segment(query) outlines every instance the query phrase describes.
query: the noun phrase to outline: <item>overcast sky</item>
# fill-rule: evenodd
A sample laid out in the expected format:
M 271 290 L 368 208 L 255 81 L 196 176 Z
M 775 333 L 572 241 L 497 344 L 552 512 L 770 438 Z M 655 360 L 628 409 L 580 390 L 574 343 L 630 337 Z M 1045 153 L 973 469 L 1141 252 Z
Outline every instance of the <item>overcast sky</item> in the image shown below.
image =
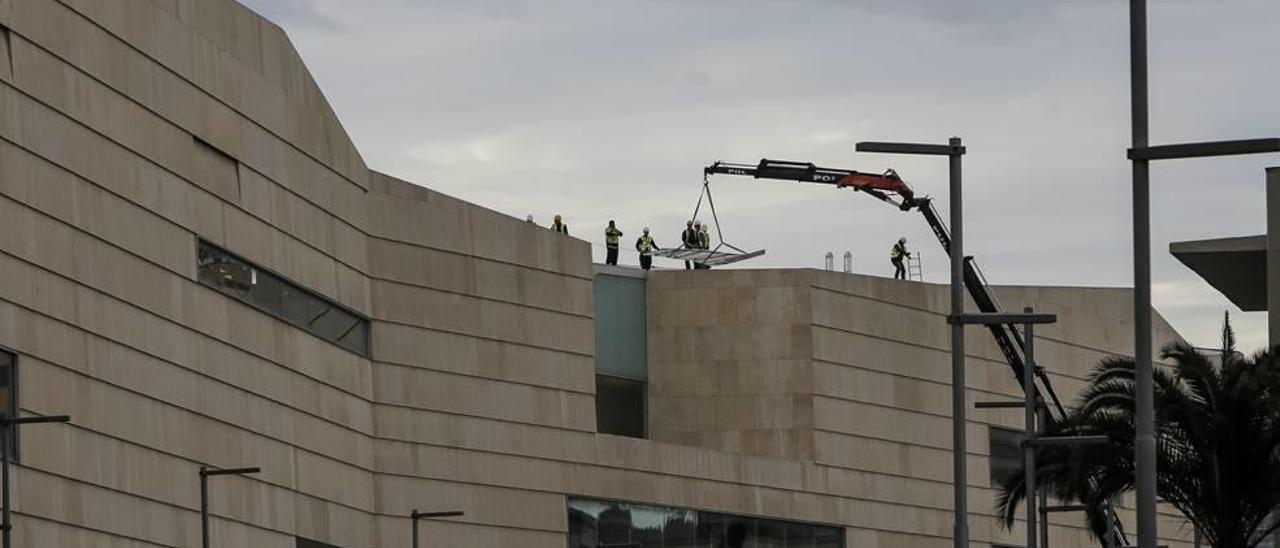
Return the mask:
M 893 167 L 921 193 L 936 196 L 946 217 L 946 161 L 854 154 L 853 143 L 860 140 L 965 141 L 966 246 L 992 283 L 1113 286 L 1132 284 L 1130 198 L 1127 3 L 1119 0 L 1033 1 L 1022 0 L 706 1 L 601 1 L 241 0 L 286 28 L 370 167 L 521 218 L 531 213 L 544 225 L 559 211 L 577 236 L 592 240 L 602 261 L 602 227 L 613 218 L 631 239 L 647 224 L 661 244 L 675 242 L 700 193 L 703 166 L 715 160 L 754 163 L 764 156 L 874 172 Z M 1152 143 L 1279 136 L 1280 3 L 1273 0 L 1153 1 L 1150 10 Z M 923 258 L 926 280 L 946 281 L 948 261 L 923 220 L 859 194 L 827 188 L 722 176 L 711 181 L 726 242 L 768 253 L 742 267 L 822 267 L 824 253 L 852 251 L 855 271 L 889 276 L 888 247 L 901 234 Z M 1280 156 L 1165 162 L 1153 167 L 1153 303 L 1192 343 L 1215 346 L 1223 310 L 1230 310 L 1244 349 L 1265 344 L 1265 314 L 1241 312 L 1167 253 L 1169 241 L 1264 232 L 1264 170 Z

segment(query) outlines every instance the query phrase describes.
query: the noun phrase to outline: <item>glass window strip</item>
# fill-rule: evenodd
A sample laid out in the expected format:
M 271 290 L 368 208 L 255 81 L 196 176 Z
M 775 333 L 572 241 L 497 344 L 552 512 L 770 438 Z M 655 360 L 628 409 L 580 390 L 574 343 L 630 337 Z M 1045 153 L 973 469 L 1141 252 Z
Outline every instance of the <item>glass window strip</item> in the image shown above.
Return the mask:
M 368 357 L 370 322 L 360 314 L 283 277 L 242 258 L 201 238 L 198 242 L 197 278 L 200 283 L 350 351 Z
M 568 502 L 569 548 L 604 548 L 609 547 L 664 548 L 674 546 L 721 547 L 832 548 L 844 548 L 844 527 L 836 526 L 626 502 L 570 497 Z

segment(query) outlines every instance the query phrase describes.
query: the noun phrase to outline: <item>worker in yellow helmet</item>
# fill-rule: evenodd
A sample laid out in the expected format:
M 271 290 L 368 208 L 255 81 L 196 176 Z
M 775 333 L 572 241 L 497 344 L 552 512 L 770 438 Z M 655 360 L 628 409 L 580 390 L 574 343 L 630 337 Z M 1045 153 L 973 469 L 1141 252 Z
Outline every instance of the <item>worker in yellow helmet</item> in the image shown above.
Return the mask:
M 906 245 L 907 239 L 901 236 L 891 249 L 890 259 L 895 269 L 894 279 L 906 279 L 906 270 L 904 266 L 904 258 L 911 256 L 911 252 L 907 251 Z
M 654 239 L 650 236 L 648 227 L 644 227 L 643 233 L 636 241 L 635 247 L 639 254 L 640 266 L 645 270 L 651 269 L 653 252 L 659 248 Z
M 614 220 L 610 220 L 605 231 L 607 252 L 606 265 L 617 265 L 620 237 L 624 234 L 616 226 Z

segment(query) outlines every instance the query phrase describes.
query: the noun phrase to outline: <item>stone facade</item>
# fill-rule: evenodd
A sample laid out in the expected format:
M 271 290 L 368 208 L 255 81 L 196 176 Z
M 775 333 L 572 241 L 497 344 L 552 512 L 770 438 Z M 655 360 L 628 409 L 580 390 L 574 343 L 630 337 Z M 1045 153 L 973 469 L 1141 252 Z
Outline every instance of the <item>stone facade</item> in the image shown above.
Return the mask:
M 262 474 L 212 480 L 213 545 L 287 548 L 303 537 L 347 548 L 409 545 L 409 510 L 464 510 L 464 518 L 422 523 L 431 547 L 564 547 L 567 495 L 614 499 L 844 525 L 850 547 L 948 546 L 950 531 L 945 453 L 944 331 L 939 287 L 803 271 L 670 273 L 652 277 L 654 441 L 598 434 L 595 423 L 592 269 L 588 244 L 373 171 L 366 166 L 281 29 L 230 0 L 0 0 L 0 343 L 20 355 L 19 403 L 23 414 L 71 414 L 71 424 L 24 427 L 14 481 L 17 546 L 198 546 L 198 466 L 262 466 Z M 205 239 L 371 319 L 372 343 L 368 356 L 353 353 L 197 282 L 197 240 Z M 1075 317 L 1046 331 L 1045 362 L 1060 363 L 1124 350 L 1124 302 L 1118 290 L 1023 290 L 1030 301 Z M 1012 394 L 1013 386 L 981 333 L 973 333 L 974 394 Z M 979 513 L 990 507 L 983 460 L 983 423 L 1007 418 L 975 413 L 971 496 Z M 696 431 L 679 431 L 668 421 L 687 398 L 701 394 L 725 401 Z M 982 515 L 974 517 L 974 539 L 984 542 L 1005 537 Z M 1082 545 L 1082 534 L 1064 521 L 1053 533 L 1066 546 Z M 692 322 L 700 326 L 695 342 L 662 330 Z M 705 306 L 666 302 L 677 291 L 697 292 Z

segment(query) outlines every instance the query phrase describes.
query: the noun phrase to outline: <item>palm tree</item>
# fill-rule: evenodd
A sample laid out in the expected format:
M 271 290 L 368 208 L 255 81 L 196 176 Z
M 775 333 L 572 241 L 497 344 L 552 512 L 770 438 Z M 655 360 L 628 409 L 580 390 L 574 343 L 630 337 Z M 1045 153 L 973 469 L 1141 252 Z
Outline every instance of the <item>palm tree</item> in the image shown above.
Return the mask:
M 1246 356 L 1236 351 L 1233 331 L 1228 320 L 1224 325 L 1220 360 L 1183 342 L 1170 343 L 1161 350 L 1161 357 L 1173 366 L 1157 368 L 1154 375 L 1157 449 L 1157 495 L 1186 516 L 1212 546 L 1219 548 L 1252 548 L 1280 528 L 1276 513 L 1280 508 L 1280 368 L 1274 348 Z M 1134 362 L 1128 358 L 1108 358 L 1097 364 L 1075 408 L 1063 418 L 1047 425 L 1047 436 L 1106 435 L 1112 440 L 1109 444 L 1086 446 L 1045 446 L 1037 455 L 1038 482 L 1061 500 L 1085 505 L 1088 525 L 1099 539 L 1106 530 L 1103 505 L 1134 488 Z M 1006 527 L 1011 527 L 1026 490 L 1020 471 L 1000 486 L 996 509 Z

